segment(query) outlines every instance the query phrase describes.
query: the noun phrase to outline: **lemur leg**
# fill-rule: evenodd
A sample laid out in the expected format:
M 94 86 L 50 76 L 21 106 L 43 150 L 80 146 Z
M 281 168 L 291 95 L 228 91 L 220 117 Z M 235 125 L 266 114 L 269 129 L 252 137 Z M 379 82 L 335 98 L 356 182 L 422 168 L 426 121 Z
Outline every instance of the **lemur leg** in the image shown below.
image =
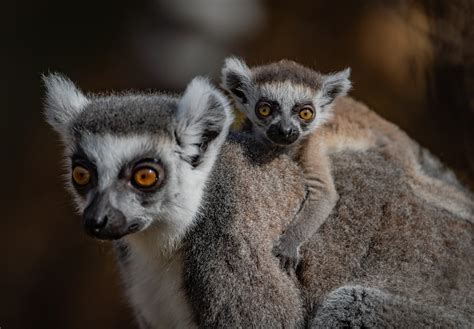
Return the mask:
M 338 198 L 330 168 L 330 161 L 324 150 L 315 150 L 313 149 L 306 159 L 312 158 L 312 161 L 306 161 L 303 157 L 301 163 L 303 168 L 308 191 L 307 197 L 303 204 L 301 209 L 284 232 L 275 243 L 273 250 L 274 254 L 280 259 L 281 266 L 289 273 L 296 269 L 300 258 L 299 251 L 301 244 L 308 240 L 319 228 L 329 215 L 337 202 Z

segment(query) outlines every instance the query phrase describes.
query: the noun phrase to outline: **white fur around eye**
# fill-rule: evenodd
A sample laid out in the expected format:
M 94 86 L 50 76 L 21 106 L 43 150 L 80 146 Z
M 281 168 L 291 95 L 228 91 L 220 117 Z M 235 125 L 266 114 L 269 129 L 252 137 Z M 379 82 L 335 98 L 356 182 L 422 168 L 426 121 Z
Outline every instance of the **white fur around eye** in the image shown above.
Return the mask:
M 130 95 L 85 96 L 65 77 L 53 74 L 44 79 L 47 90 L 45 115 L 49 123 L 59 132 L 65 143 L 67 178 L 68 186 L 74 196 L 79 211 L 83 212 L 97 193 L 101 193 L 101 200 L 124 215 L 127 226 L 132 221 L 140 221 L 143 225 L 141 231 L 124 236 L 121 240 L 127 242 L 131 256 L 127 265 L 122 268 L 130 298 L 138 314 L 145 318 L 145 322 L 153 327 L 193 327 L 193 318 L 181 284 L 182 272 L 179 248 L 183 237 L 193 224 L 202 202 L 205 186 L 233 119 L 227 98 L 205 78 L 197 78 L 192 81 L 181 98 L 161 95 L 134 94 Z M 162 162 L 166 177 L 161 187 L 145 197 L 134 188 L 130 180 L 130 167 L 145 157 L 153 157 Z M 86 195 L 80 195 L 71 182 L 71 156 L 77 151 L 95 166 L 97 172 L 94 184 Z M 145 126 L 141 123 L 151 114 L 156 114 L 158 124 Z M 199 155 L 199 162 L 195 164 L 189 161 L 193 155 Z

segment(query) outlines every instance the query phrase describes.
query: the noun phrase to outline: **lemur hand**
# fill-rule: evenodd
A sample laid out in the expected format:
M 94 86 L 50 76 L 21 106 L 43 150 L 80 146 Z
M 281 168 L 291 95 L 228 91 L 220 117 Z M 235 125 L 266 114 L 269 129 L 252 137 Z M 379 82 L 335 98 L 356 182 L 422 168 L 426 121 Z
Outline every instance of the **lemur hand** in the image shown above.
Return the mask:
M 294 239 L 283 233 L 275 242 L 273 248 L 273 252 L 275 256 L 279 258 L 280 262 L 280 266 L 290 275 L 295 271 L 298 265 L 300 260 L 299 247 L 299 243 Z

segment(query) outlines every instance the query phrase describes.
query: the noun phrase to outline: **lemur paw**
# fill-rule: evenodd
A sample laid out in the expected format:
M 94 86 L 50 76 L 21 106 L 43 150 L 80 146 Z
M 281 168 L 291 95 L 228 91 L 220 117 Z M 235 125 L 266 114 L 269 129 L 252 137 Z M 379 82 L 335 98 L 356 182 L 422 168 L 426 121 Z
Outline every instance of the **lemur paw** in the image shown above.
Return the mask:
M 299 263 L 300 259 L 299 248 L 299 244 L 293 239 L 284 234 L 283 233 L 275 243 L 273 247 L 273 254 L 279 258 L 281 268 L 285 270 L 289 274 L 293 273 L 296 269 Z

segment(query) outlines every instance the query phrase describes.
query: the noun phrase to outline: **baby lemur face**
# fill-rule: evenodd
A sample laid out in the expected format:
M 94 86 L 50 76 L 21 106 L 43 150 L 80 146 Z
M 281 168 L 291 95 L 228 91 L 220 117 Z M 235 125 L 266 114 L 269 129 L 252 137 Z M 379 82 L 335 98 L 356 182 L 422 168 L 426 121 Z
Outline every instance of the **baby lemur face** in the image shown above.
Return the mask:
M 67 184 L 75 199 L 78 210 L 83 217 L 84 227 L 88 234 L 100 239 L 116 239 L 152 227 L 157 229 L 157 238 L 166 239 L 167 244 L 185 232 L 200 204 L 203 188 L 221 145 L 225 139 L 232 117 L 225 97 L 204 79 L 196 78 L 189 85 L 182 97 L 157 94 L 136 94 L 99 96 L 82 94 L 70 80 L 54 74 L 44 78 L 47 89 L 46 108 L 45 112 L 47 120 L 60 135 L 65 145 L 66 154 Z
M 331 105 L 336 97 L 345 95 L 350 88 L 351 84 L 349 80 L 350 70 L 348 69 L 334 74 L 324 75 L 294 62 L 285 60 L 267 65 L 250 68 L 242 60 L 235 58 L 228 58 L 222 70 L 222 83 L 224 88 L 230 92 L 239 110 L 243 112 L 251 122 L 254 133 L 263 140 L 282 147 L 294 144 L 313 131 L 330 117 Z

